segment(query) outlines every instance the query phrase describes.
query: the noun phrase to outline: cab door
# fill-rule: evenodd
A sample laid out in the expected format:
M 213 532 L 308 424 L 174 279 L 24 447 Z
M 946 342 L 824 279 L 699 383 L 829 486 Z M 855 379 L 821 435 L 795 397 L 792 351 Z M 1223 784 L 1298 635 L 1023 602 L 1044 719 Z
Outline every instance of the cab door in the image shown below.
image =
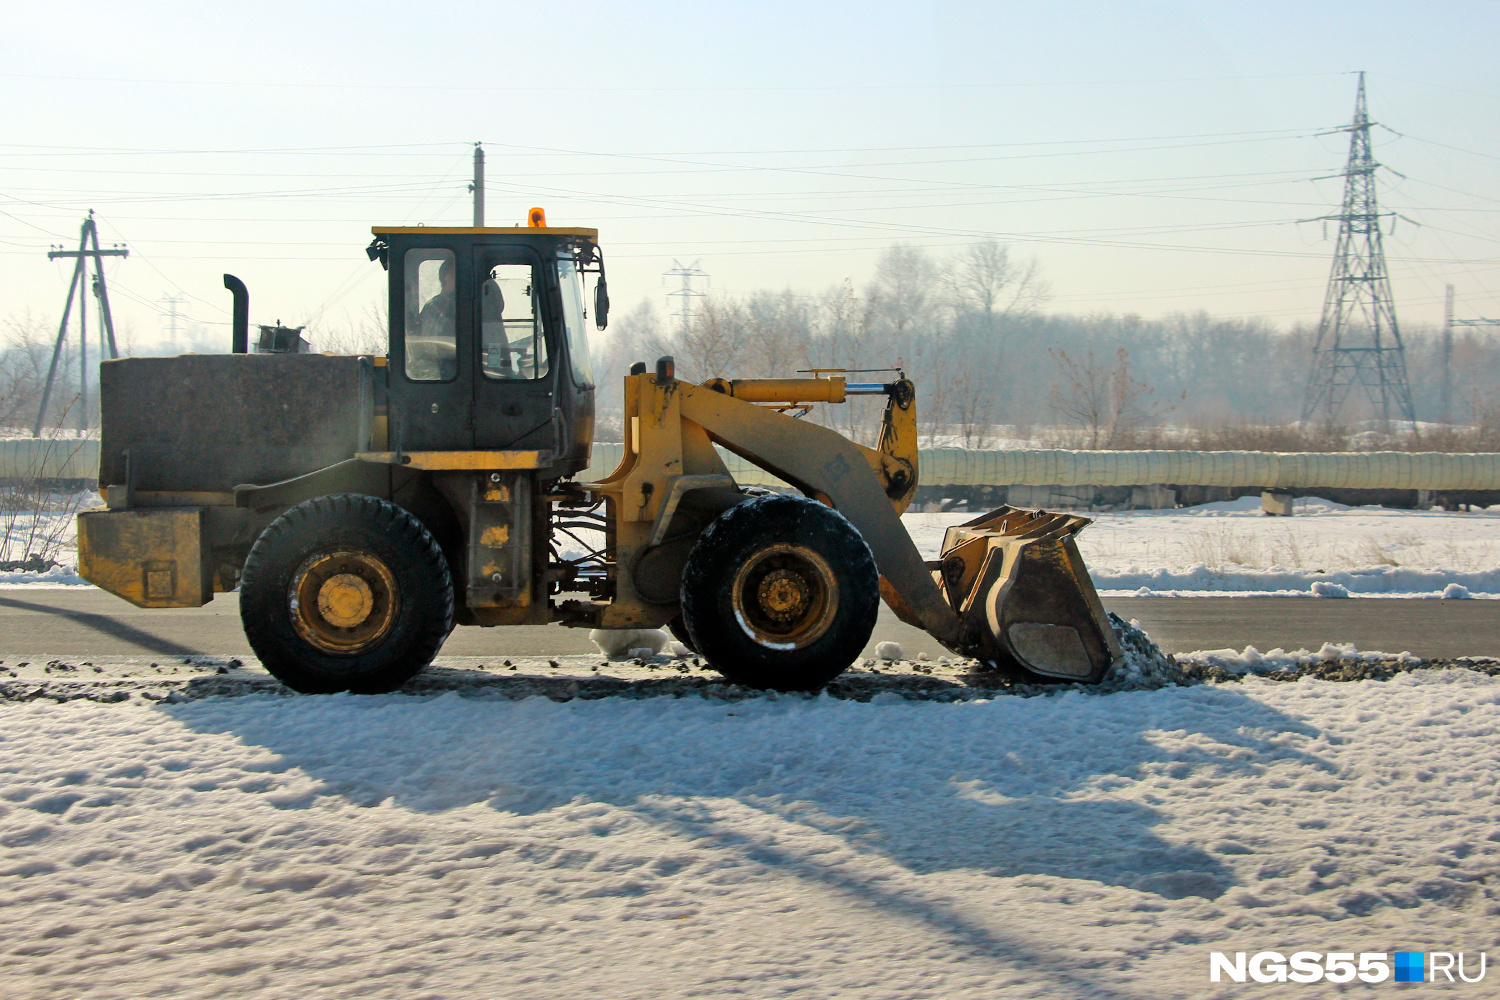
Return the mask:
M 552 424 L 558 364 L 554 276 L 530 248 L 521 246 L 477 248 L 473 318 L 475 326 L 473 369 L 474 447 L 480 450 L 552 450 L 558 445 Z
M 465 258 L 454 246 L 429 246 L 405 249 L 391 283 L 390 308 L 392 335 L 389 387 L 392 399 L 390 442 L 391 450 L 406 451 L 470 450 L 475 446 L 472 416 L 473 352 L 467 348 L 472 342 L 472 308 L 466 286 L 472 286 L 472 276 L 466 273 Z

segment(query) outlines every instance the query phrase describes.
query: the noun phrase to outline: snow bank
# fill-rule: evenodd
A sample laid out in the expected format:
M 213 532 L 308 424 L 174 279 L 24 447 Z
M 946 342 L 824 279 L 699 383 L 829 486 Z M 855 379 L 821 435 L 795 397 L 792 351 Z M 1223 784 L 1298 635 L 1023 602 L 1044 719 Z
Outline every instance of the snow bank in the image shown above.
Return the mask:
M 1079 534 L 1079 545 L 1098 590 L 1105 596 L 1322 596 L 1393 597 L 1500 597 L 1500 512 L 1399 511 L 1373 507 L 1352 508 L 1317 498 L 1299 499 L 1292 518 L 1264 517 L 1257 496 L 1237 500 L 1175 510 L 1094 513 L 1095 523 Z M 969 513 L 907 514 L 902 518 L 926 558 L 936 558 L 945 528 L 973 517 Z
M 0 587 L 9 588 L 47 588 L 85 586 L 91 586 L 78 575 L 76 567 L 76 549 L 59 555 L 65 561 L 65 565 L 53 566 L 43 573 L 22 571 L 12 572 L 0 571 Z
M 1295 570 L 1260 570 L 1221 566 L 1212 568 L 1201 563 L 1184 569 L 1122 570 L 1107 566 L 1097 568 L 1090 564 L 1090 571 L 1097 589 L 1106 596 L 1198 596 L 1212 594 L 1236 594 L 1254 596 L 1437 598 L 1457 595 L 1457 591 L 1445 594 L 1446 589 L 1457 586 L 1476 598 L 1500 598 L 1500 568 L 1474 573 L 1378 566 L 1323 573 Z
M 526 701 L 400 696 L 213 699 L 171 706 L 28 703 L 0 706 L 0 949 L 0 993 L 12 1000 L 60 997 L 769 997 L 946 998 L 1206 996 L 1209 950 L 1496 950 L 1500 842 L 1494 835 L 1500 681 L 1464 671 L 1419 671 L 1384 683 L 1246 682 L 1091 697 L 1074 694 L 947 703 L 818 699 Z M 1335 986 L 1298 987 L 1298 996 L 1342 995 Z
M 1353 643 L 1325 643 L 1316 651 L 1301 649 L 1290 652 L 1278 647 L 1263 653 L 1253 646 L 1248 646 L 1239 652 L 1229 648 L 1197 651 L 1175 657 L 1181 663 L 1200 664 L 1218 667 L 1232 674 L 1260 674 L 1295 670 L 1311 665 L 1337 662 L 1372 663 L 1420 663 L 1422 659 L 1408 652 L 1393 655 L 1387 652 L 1359 651 Z

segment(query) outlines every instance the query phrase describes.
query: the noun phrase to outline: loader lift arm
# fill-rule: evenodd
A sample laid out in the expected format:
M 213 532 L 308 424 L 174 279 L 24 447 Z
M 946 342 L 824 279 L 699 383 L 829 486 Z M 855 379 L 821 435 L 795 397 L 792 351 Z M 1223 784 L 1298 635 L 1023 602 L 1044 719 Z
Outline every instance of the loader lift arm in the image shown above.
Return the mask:
M 710 440 L 836 509 L 855 526 L 871 549 L 888 595 L 891 589 L 906 606 L 903 617 L 916 617 L 918 625 L 942 641 L 957 641 L 960 619 L 947 602 L 899 518 L 916 486 L 916 475 L 894 479 L 901 492 L 895 502 L 888 494 L 893 475 L 875 470 L 889 451 L 865 448 L 830 429 L 804 421 L 787 419 L 783 414 L 720 392 L 712 386 L 680 385 L 682 416 L 703 428 Z M 881 443 L 891 449 L 910 451 L 909 467 L 915 467 L 916 440 L 914 414 L 907 434 L 897 427 L 898 416 L 914 410 L 912 384 L 903 379 L 891 385 L 882 430 Z M 900 448 L 909 440 L 910 449 Z
M 710 494 L 733 482 L 713 446 L 723 447 L 841 513 L 867 543 L 879 572 L 881 596 L 900 619 L 925 630 L 954 651 L 1030 679 L 1097 681 L 1121 653 L 1072 537 L 1089 519 L 1003 508 L 949 531 L 940 561 L 925 562 L 899 518 L 915 493 L 918 477 L 914 390 L 909 380 L 851 387 L 842 378 L 711 380 L 699 386 L 674 379 L 670 359 L 663 358 L 654 375 L 641 372 L 625 379 L 626 448 L 620 465 L 606 480 L 584 486 L 609 501 L 615 588 L 592 622 L 606 628 L 654 624 L 652 609 L 674 601 L 675 595 L 649 592 L 651 579 L 671 578 L 687 552 L 668 552 L 672 518 L 681 517 L 683 497 L 699 490 Z M 791 417 L 784 411 L 814 403 L 841 403 L 852 392 L 887 396 L 878 448 L 865 447 L 828 428 Z

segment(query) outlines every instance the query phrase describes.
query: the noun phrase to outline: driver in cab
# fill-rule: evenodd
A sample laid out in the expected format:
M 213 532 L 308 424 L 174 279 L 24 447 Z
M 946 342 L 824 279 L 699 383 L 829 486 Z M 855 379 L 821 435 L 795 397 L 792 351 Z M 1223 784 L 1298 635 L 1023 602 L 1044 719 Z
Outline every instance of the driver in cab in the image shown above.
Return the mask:
M 407 341 L 407 372 L 409 377 L 419 380 L 448 380 L 456 376 L 456 285 L 455 262 L 449 257 L 441 262 L 438 273 L 440 290 L 422 306 L 417 318 L 416 337 Z

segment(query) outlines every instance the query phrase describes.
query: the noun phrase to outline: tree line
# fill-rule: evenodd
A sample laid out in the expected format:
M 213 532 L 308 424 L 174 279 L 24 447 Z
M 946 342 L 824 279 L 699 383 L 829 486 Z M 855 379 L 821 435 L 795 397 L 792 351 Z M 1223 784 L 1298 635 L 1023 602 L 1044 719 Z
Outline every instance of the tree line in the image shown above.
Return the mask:
M 1455 335 L 1452 354 L 1452 422 L 1468 426 L 1448 431 L 1424 425 L 1415 433 L 1369 426 L 1374 415 L 1356 393 L 1334 426 L 1298 426 L 1317 326 L 1299 323 L 1286 330 L 1259 318 L 1216 317 L 1202 311 L 1149 319 L 1130 314 L 1071 315 L 1043 311 L 1048 290 L 1034 261 L 1018 259 L 1004 244 L 986 241 L 939 258 L 915 247 L 894 246 L 879 258 L 872 281 L 860 289 L 849 280 L 816 294 L 763 290 L 741 296 L 707 296 L 685 324 L 663 316 L 649 301 L 612 319 L 608 337 L 596 347 L 602 434 L 618 433 L 619 378 L 632 363 L 671 354 L 681 378 L 792 376 L 798 369 L 902 369 L 916 384 L 923 446 L 998 447 L 1020 439 L 1064 448 L 1192 447 L 1339 450 L 1350 447 L 1500 448 L 1500 338 L 1474 330 Z M 1412 326 L 1403 333 L 1419 424 L 1441 420 L 1441 331 Z M 812 416 L 855 436 L 868 437 L 879 420 L 879 401 L 856 401 Z M 871 381 L 892 376 L 873 373 L 850 380 Z
M 916 384 L 922 444 L 982 448 L 1028 445 L 1094 448 L 1185 447 L 1206 449 L 1313 450 L 1378 447 L 1450 450 L 1500 450 L 1500 335 L 1468 327 L 1455 334 L 1451 358 L 1453 427 L 1398 434 L 1363 423 L 1373 416 L 1355 394 L 1336 427 L 1298 425 L 1315 332 L 1311 323 L 1284 329 L 1264 320 L 1184 313 L 1151 320 L 1129 314 L 1074 315 L 1044 311 L 1048 290 L 1036 263 L 991 240 L 940 257 L 916 247 L 893 246 L 879 257 L 872 279 L 860 288 L 848 280 L 817 293 L 763 290 L 740 296 L 709 295 L 684 324 L 662 315 L 649 301 L 613 317 L 606 335 L 595 338 L 600 440 L 619 440 L 620 379 L 633 362 L 674 355 L 679 377 L 786 377 L 806 369 L 850 369 L 852 381 L 879 381 L 903 370 Z M 56 328 L 47 319 L 27 314 L 0 323 L 0 428 L 30 431 L 50 363 Z M 1441 330 L 1410 325 L 1404 332 L 1409 375 L 1419 422 L 1441 421 Z M 360 354 L 384 350 L 385 311 L 379 305 L 307 331 L 315 349 Z M 74 427 L 82 411 L 72 339 L 62 355 L 44 427 Z M 872 440 L 881 414 L 879 397 L 818 408 L 809 416 L 860 440 Z M 91 379 L 89 412 L 97 420 L 97 379 Z

